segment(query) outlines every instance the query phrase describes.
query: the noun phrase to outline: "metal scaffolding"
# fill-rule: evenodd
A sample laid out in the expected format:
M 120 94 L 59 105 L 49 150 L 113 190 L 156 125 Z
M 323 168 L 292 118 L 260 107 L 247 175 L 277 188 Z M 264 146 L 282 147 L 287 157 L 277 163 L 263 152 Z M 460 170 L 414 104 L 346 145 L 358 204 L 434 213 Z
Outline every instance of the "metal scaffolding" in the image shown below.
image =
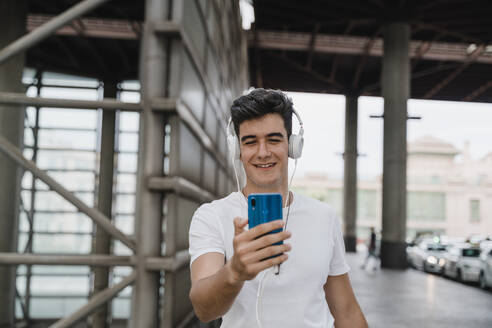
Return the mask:
M 94 327 L 107 327 L 112 310 L 104 306 L 126 288 L 132 285 L 132 304 L 129 325 L 133 327 L 190 327 L 197 323 L 188 295 L 190 289 L 188 242 L 188 229 L 193 211 L 202 203 L 226 194 L 233 189 L 232 168 L 227 160 L 225 131 L 226 109 L 234 97 L 247 87 L 246 39 L 241 31 L 238 3 L 226 1 L 147 0 L 141 40 L 140 69 L 140 102 L 131 103 L 118 100 L 116 86 L 119 81 L 104 80 L 104 98 L 97 100 L 76 100 L 41 97 L 42 72 L 37 72 L 32 86 L 36 86 L 36 97 L 31 97 L 20 93 L 0 92 L 0 105 L 33 106 L 35 111 L 34 124 L 30 127 L 33 137 L 33 144 L 25 148 L 32 151 L 30 160 L 24 156 L 23 151 L 0 134 L 0 151 L 33 176 L 29 187 L 30 203 L 20 206 L 28 221 L 27 241 L 23 253 L 0 253 L 0 265 L 9 266 L 26 265 L 25 292 L 17 292 L 25 322 L 29 326 L 31 265 L 90 266 L 93 270 L 94 280 L 89 301 L 70 315 L 53 323 L 51 327 L 70 327 L 97 311 L 104 310 L 93 316 L 90 323 Z M 39 126 L 39 115 L 44 107 L 102 111 L 102 135 L 99 129 L 72 128 L 68 130 L 97 132 L 100 138 L 100 161 L 95 169 L 80 169 L 95 176 L 97 206 L 89 206 L 77 190 L 71 190 L 51 175 L 56 169 L 42 170 L 37 163 L 38 151 L 50 149 L 39 145 L 39 131 L 50 129 Z M 36 193 L 45 192 L 37 187 L 36 181 L 40 180 L 98 226 L 93 236 L 92 254 L 40 254 L 33 251 Z M 116 144 L 118 112 L 135 112 L 139 114 L 138 153 L 134 234 L 125 233 L 114 221 L 114 178 L 119 172 L 113 159 L 125 151 L 119 151 Z M 107 0 L 85 0 L 41 25 L 0 51 L 0 64 L 47 38 L 68 23 L 107 2 Z M 109 284 L 113 267 L 133 268 L 122 280 Z M 129 255 L 112 255 L 111 240 L 120 242 L 128 248 Z M 57 148 L 52 150 L 72 151 L 72 149 Z

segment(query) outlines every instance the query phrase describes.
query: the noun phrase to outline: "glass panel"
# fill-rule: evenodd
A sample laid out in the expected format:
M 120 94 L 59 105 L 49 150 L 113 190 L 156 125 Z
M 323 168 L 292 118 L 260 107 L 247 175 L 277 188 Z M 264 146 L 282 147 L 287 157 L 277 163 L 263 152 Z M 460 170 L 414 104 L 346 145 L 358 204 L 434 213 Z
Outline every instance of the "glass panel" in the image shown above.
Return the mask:
M 35 234 L 33 237 L 33 252 L 40 253 L 65 253 L 82 254 L 86 254 L 90 253 L 91 249 L 91 235 L 60 234 L 55 235 L 51 234 Z
M 201 61 L 203 61 L 204 54 L 205 38 L 205 28 L 203 22 L 201 18 L 195 1 L 183 1 L 184 8 L 183 9 L 183 14 L 182 23 L 185 30 L 189 36 L 194 47 Z
M 122 131 L 135 131 L 135 132 L 139 130 L 139 113 L 129 112 L 120 112 L 119 115 L 119 129 Z
M 35 79 L 36 70 L 31 68 L 24 68 L 22 76 L 22 83 L 27 84 L 33 83 Z
M 91 100 L 95 101 L 99 98 L 98 94 L 98 90 L 94 89 L 80 89 L 57 87 L 42 87 L 40 92 L 40 96 L 44 98 L 70 99 L 79 100 Z
M 42 77 L 42 84 L 56 84 L 61 86 L 66 85 L 86 87 L 92 87 L 94 88 L 99 86 L 99 83 L 97 79 L 90 78 L 59 73 L 51 72 L 43 72 Z
M 201 158 L 200 160 L 201 146 L 198 141 L 186 126 L 177 120 L 176 121 L 179 126 L 179 151 L 178 149 L 179 159 L 177 162 L 177 167 L 171 169 L 173 173 L 188 179 L 195 184 L 199 184 L 200 180 L 200 166 Z M 174 154 L 170 154 L 171 158 Z M 172 159 L 170 163 L 173 163 Z
M 119 93 L 119 100 L 130 103 L 138 103 L 140 100 L 140 92 L 128 91 L 123 91 Z
M 84 232 L 91 233 L 93 225 L 92 220 L 82 213 L 34 213 L 34 230 L 38 231 L 53 232 Z
M 137 168 L 137 154 L 133 154 L 121 153 L 122 154 L 118 154 L 118 162 L 117 160 L 118 171 L 131 172 L 136 172 Z
M 135 211 L 135 195 L 117 195 L 116 198 L 116 213 L 121 214 L 133 214 Z
M 480 201 L 478 200 L 470 200 L 470 221 L 473 222 L 479 222 L 480 220 Z
M 114 241 L 114 254 L 117 255 L 133 255 L 133 252 L 126 246 L 119 241 Z
M 85 276 L 39 276 L 33 275 L 31 279 L 31 294 L 34 296 L 49 296 L 53 295 L 76 296 L 81 296 L 89 293 L 89 278 Z
M 78 149 L 96 149 L 96 133 L 87 131 L 77 131 L 55 130 L 45 130 L 41 129 L 39 132 L 39 147 L 65 148 Z
M 133 174 L 118 174 L 117 179 L 116 188 L 117 192 L 127 192 L 134 193 L 136 190 L 136 176 Z
M 66 200 L 56 192 L 48 191 L 40 191 L 36 193 L 35 202 L 35 209 L 41 211 L 45 210 L 54 211 L 77 211 L 77 208 Z M 91 193 L 75 193 L 73 194 L 86 204 L 92 208 L 94 201 L 94 195 Z
M 81 128 L 94 129 L 97 125 L 97 119 L 98 115 L 97 111 L 93 110 L 60 109 L 54 108 L 43 108 L 40 112 L 40 126 L 43 127 L 77 128 Z
M 445 193 L 439 192 L 430 192 L 412 191 L 407 192 L 407 216 L 409 220 L 417 220 L 440 221 L 445 221 Z
M 131 300 L 126 298 L 122 298 L 118 297 L 119 298 L 115 298 L 112 302 L 112 314 L 114 318 L 121 319 L 125 319 L 129 318 L 131 309 Z
M 25 233 L 20 232 L 18 236 L 18 252 L 24 252 L 28 239 L 28 235 Z
M 209 153 L 205 151 L 204 158 L 204 166 L 202 180 L 203 178 L 203 187 L 210 191 L 211 193 L 215 193 L 215 185 L 216 167 L 216 163 L 214 159 Z
M 116 227 L 124 232 L 124 233 L 129 234 L 133 234 L 134 232 L 134 216 L 130 215 L 117 215 L 115 218 L 115 223 Z
M 126 90 L 136 90 L 136 91 L 140 90 L 140 82 L 137 80 L 126 80 L 120 83 L 120 88 Z
M 58 265 L 56 266 L 36 265 L 32 265 L 32 274 L 34 275 L 38 274 L 39 275 L 43 275 L 54 274 L 61 275 L 63 274 L 68 276 L 79 275 L 84 276 L 82 275 L 87 275 L 91 272 L 88 266 L 62 266 Z
M 20 295 L 23 296 L 25 295 L 26 287 L 26 278 L 25 276 L 21 276 L 16 278 L 16 287 Z
M 138 150 L 138 134 L 130 133 L 132 134 L 126 133 L 120 133 L 118 139 L 119 137 L 118 144 L 118 149 L 121 151 L 126 151 L 137 152 Z
M 24 189 L 30 189 L 32 184 L 32 173 L 28 172 L 29 171 L 24 171 L 22 178 L 21 187 Z
M 376 190 L 357 190 L 357 220 L 376 220 L 377 198 L 377 194 Z
M 64 151 L 59 151 L 39 150 L 38 153 L 37 163 L 40 168 L 45 170 L 49 169 L 86 170 L 91 170 L 95 169 L 96 157 L 95 153 L 86 152 Z
M 74 312 L 87 303 L 87 298 L 41 298 L 37 297 L 31 299 L 30 306 L 30 314 L 32 318 L 58 318 L 65 317 Z
M 182 74 L 181 97 L 183 101 L 191 110 L 199 122 L 201 122 L 203 118 L 204 104 L 205 98 L 204 88 L 198 74 L 195 70 L 186 54 L 184 62 Z
M 480 253 L 480 250 L 478 249 L 463 249 L 462 251 L 462 255 L 465 257 L 479 257 Z
M 93 191 L 94 189 L 95 181 L 94 174 L 90 172 L 49 172 L 49 175 L 53 178 L 65 188 L 71 191 L 77 190 L 78 191 Z M 37 188 L 42 189 L 46 189 L 46 187 L 37 180 L 36 183 Z
M 214 143 L 217 143 L 217 119 L 214 108 L 212 106 L 207 100 L 206 104 L 206 108 L 205 119 L 204 127 L 207 134 L 211 139 Z

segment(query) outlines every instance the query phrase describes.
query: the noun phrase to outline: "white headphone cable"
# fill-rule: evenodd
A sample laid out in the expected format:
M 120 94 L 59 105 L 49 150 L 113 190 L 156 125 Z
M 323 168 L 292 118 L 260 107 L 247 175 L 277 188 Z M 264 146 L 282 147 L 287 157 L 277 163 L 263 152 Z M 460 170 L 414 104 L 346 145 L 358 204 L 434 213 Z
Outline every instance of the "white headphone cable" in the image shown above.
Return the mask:
M 280 271 L 280 264 L 279 264 L 269 270 L 266 270 L 260 280 L 257 292 L 256 311 L 256 319 L 258 326 L 258 328 L 262 328 L 261 323 L 260 316 L 261 304 L 261 300 L 265 284 L 270 272 L 272 272 L 276 275 L 278 275 Z M 288 187 L 288 192 L 285 205 L 287 206 L 289 201 L 290 195 L 290 187 L 292 183 L 293 177 L 294 177 L 297 165 L 297 159 L 295 159 L 295 163 L 294 168 Z M 287 210 L 286 221 L 284 228 L 286 229 L 290 212 L 290 205 Z
M 261 299 L 263 292 L 264 287 L 266 282 L 270 275 L 269 273 L 273 272 L 272 268 L 268 270 L 265 270 L 263 275 L 261 279 L 260 280 L 257 293 L 256 310 L 256 319 L 258 327 L 258 328 L 262 328 L 260 317 L 261 303 Z

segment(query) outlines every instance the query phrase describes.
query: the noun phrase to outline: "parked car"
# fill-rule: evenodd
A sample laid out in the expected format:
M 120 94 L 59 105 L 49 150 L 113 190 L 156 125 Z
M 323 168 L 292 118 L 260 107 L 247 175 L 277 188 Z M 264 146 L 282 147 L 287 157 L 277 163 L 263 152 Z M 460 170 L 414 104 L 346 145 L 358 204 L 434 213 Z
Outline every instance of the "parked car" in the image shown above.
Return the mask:
M 485 289 L 492 288 L 492 247 L 483 250 L 481 256 L 480 255 L 481 263 L 481 267 L 479 279 L 479 283 L 481 288 Z
M 481 251 L 480 248 L 472 247 L 468 244 L 463 245 L 458 245 L 451 247 L 444 257 L 445 261 L 443 273 L 444 275 L 462 282 L 477 282 L 479 281 L 481 266 L 480 255 Z
M 444 254 L 446 250 L 446 245 L 438 243 L 436 243 L 434 239 L 424 239 L 415 246 L 407 248 L 407 254 L 408 260 L 410 265 L 420 270 L 428 272 L 441 273 L 444 265 Z

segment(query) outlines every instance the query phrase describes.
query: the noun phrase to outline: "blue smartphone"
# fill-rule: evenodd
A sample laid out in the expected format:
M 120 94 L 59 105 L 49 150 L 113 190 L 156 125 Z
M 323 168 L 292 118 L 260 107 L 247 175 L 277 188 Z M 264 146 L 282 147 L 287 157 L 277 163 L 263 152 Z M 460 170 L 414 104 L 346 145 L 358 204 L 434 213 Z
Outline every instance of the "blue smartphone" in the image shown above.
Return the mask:
M 249 230 L 260 224 L 266 223 L 277 220 L 282 220 L 282 197 L 280 193 L 257 193 L 248 195 L 248 222 Z M 271 234 L 281 232 L 282 228 L 268 232 Z M 272 245 L 279 245 L 283 244 L 283 240 L 274 244 Z M 272 257 L 280 256 L 282 254 L 278 254 Z

